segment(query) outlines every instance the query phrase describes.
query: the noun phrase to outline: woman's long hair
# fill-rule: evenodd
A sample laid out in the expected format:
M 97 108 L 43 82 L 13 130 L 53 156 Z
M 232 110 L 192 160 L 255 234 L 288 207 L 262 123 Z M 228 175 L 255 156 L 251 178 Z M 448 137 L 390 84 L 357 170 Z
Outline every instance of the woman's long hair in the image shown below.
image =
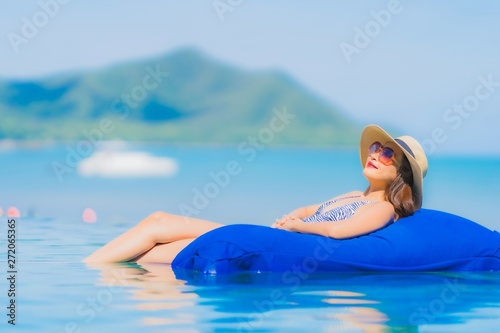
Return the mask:
M 413 176 L 408 159 L 404 156 L 396 177 L 387 188 L 385 192 L 385 197 L 393 206 L 395 210 L 395 220 L 405 217 L 413 215 L 416 209 L 416 207 L 413 196 L 413 192 L 411 187 L 413 184 Z

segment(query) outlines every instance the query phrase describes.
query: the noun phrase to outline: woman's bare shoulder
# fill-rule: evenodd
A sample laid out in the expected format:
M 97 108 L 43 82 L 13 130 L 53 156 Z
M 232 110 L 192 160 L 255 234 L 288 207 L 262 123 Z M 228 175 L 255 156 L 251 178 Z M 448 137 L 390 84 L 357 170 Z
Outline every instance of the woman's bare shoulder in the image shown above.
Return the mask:
M 324 202 L 327 202 L 337 200 L 344 198 L 354 197 L 359 196 L 363 196 L 364 192 L 360 191 L 353 191 L 345 193 L 336 196 Z
M 393 217 L 395 213 L 394 207 L 390 202 L 386 201 L 374 201 L 366 204 L 359 208 L 357 212 L 356 213 L 360 212 L 364 213 L 369 211 L 371 215 L 375 212 L 379 213 L 384 216 L 391 216 Z
M 333 200 L 341 198 L 344 198 L 356 196 L 361 196 L 365 193 L 362 191 L 355 190 L 355 191 L 348 192 L 334 197 L 331 199 Z

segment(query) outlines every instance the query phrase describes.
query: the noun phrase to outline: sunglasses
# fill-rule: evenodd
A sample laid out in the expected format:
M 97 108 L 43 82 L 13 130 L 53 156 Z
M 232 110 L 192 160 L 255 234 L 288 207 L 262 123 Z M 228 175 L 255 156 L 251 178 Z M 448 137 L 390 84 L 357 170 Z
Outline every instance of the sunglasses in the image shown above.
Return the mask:
M 378 158 L 381 163 L 387 166 L 393 164 L 398 164 L 395 158 L 395 154 L 394 150 L 389 147 L 384 147 L 379 141 L 372 143 L 368 149 L 368 153 L 371 154 L 379 153 L 379 158 Z

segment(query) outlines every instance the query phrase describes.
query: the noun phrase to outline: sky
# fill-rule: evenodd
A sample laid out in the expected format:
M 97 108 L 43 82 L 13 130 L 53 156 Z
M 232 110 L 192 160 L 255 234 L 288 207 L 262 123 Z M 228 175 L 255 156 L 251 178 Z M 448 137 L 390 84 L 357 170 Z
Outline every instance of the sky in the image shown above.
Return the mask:
M 0 0 L 2 4 L 0 15 L 0 78 L 20 78 L 29 79 L 64 72 L 103 68 L 113 64 L 158 56 L 183 47 L 196 47 L 209 56 L 245 70 L 282 70 L 308 89 L 353 119 L 363 123 L 376 123 L 413 136 L 422 142 L 428 154 L 464 153 L 469 154 L 500 154 L 498 126 L 500 122 L 500 1 L 493 0 L 475 1 L 452 0 L 444 1 L 419 0 L 361 1 L 319 0 L 309 1 L 275 0 L 195 0 L 189 1 L 155 0 L 132 1 L 128 0 L 86 1 L 64 0 L 15 1 Z

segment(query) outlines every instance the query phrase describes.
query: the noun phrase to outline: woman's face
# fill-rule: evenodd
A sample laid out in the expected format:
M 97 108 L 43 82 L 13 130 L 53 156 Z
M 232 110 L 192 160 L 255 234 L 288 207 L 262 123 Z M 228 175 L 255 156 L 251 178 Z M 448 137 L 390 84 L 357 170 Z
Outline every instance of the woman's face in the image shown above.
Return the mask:
M 379 158 L 381 153 L 381 150 L 371 153 L 369 152 L 363 171 L 364 176 L 370 181 L 383 181 L 389 185 L 396 177 L 398 173 L 398 169 L 402 162 L 403 157 L 403 153 L 401 149 L 397 145 L 392 142 L 381 142 L 382 147 L 386 147 L 391 148 L 394 152 L 394 156 L 392 160 L 388 163 L 382 163 Z

